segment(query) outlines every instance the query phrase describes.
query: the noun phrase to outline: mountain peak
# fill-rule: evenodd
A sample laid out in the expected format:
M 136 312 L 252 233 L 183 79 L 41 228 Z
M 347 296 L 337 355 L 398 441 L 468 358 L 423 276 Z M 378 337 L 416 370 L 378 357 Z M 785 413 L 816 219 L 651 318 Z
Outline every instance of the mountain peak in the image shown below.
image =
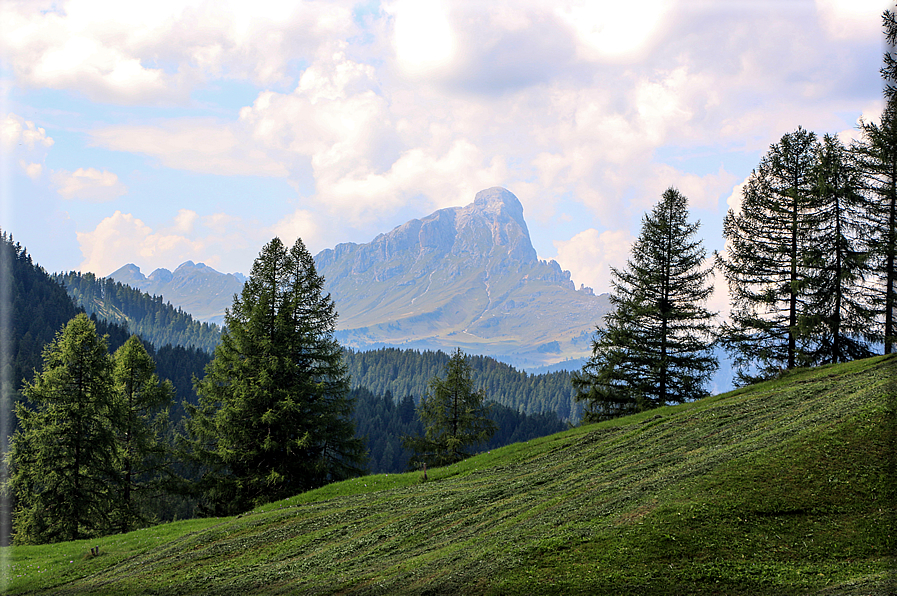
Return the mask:
M 142 281 L 147 279 L 142 273 L 139 267 L 132 262 L 121 267 L 108 276 L 116 279 L 116 276 L 131 281 Z
M 465 206 L 441 209 L 420 219 L 413 219 L 366 244 L 342 244 L 317 254 L 314 262 L 338 308 L 340 341 L 349 346 L 398 345 L 428 349 L 454 347 L 540 364 L 588 355 L 590 332 L 607 310 L 606 299 L 576 290 L 569 276 L 555 261 L 540 261 L 531 242 L 520 201 L 507 189 L 495 187 L 477 192 L 473 202 Z
M 187 260 L 178 266 L 175 270 L 175 272 L 182 270 L 198 268 L 201 268 L 205 266 L 203 263 L 200 263 L 198 267 L 192 260 Z
M 454 209 L 456 234 L 456 244 L 475 245 L 471 253 L 484 255 L 496 255 L 496 249 L 517 261 L 529 263 L 539 261 L 536 252 L 532 245 L 527 226 L 523 214 L 523 206 L 514 194 L 501 187 L 493 187 L 476 193 L 474 202 L 464 207 Z
M 499 214 L 503 209 L 513 219 L 524 228 L 526 227 L 525 221 L 523 217 L 523 206 L 517 197 L 512 193 L 506 189 L 501 187 L 491 187 L 491 188 L 479 191 L 476 195 L 473 203 L 474 207 L 484 212 Z

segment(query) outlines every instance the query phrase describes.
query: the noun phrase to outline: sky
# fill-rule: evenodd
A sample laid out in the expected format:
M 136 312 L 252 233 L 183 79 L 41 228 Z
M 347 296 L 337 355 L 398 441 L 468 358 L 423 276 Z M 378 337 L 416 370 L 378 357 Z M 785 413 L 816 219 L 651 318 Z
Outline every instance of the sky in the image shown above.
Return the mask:
M 728 208 L 738 206 L 741 186 L 772 143 L 799 127 L 855 139 L 858 119 L 877 120 L 881 110 L 882 11 L 894 5 L 878 0 L 639 0 L 615 1 L 517 0 L 251 1 L 2 1 L 0 10 L 0 224 L 49 272 L 78 270 L 103 276 L 130 262 L 146 273 L 192 260 L 222 271 L 248 273 L 262 246 L 276 234 L 288 244 L 301 237 L 313 254 L 342 242 L 365 243 L 403 223 L 442 208 L 469 204 L 478 190 L 501 185 L 520 198 L 539 258 L 557 260 L 577 284 L 608 292 L 611 266 L 623 267 L 644 215 L 672 185 L 686 196 L 708 253 L 722 248 L 722 220 Z

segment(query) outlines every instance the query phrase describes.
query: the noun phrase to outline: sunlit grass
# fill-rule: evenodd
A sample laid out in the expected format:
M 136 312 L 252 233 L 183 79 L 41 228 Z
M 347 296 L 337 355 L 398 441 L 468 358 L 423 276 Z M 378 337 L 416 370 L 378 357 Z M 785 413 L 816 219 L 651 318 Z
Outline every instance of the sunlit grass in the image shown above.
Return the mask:
M 792 373 L 785 378 L 689 404 L 656 410 L 498 449 L 445 468 L 429 470 L 426 483 L 419 472 L 370 476 L 335 484 L 261 507 L 238 517 L 180 522 L 95 541 L 10 549 L 11 593 L 182 594 L 519 594 L 772 594 L 809 593 L 888 594 L 895 544 L 895 436 L 897 359 L 892 356 Z M 102 554 L 91 558 L 88 549 L 98 543 Z

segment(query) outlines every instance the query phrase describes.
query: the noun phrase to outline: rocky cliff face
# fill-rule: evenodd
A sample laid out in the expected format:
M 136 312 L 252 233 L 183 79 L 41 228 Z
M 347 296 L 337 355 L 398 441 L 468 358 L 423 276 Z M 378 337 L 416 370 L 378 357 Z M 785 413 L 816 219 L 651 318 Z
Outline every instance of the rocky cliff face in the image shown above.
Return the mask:
M 339 338 L 344 345 L 361 348 L 385 345 L 424 349 L 448 349 L 459 347 L 468 352 L 494 356 L 518 366 L 533 367 L 588 355 L 590 333 L 610 307 L 606 295 L 594 296 L 590 289 L 576 290 L 568 272 L 562 271 L 556 261 L 539 261 L 530 239 L 520 201 L 504 188 L 493 188 L 478 192 L 473 203 L 464 207 L 443 209 L 419 220 L 412 220 L 367 244 L 341 244 L 316 256 L 316 265 L 337 305 Z

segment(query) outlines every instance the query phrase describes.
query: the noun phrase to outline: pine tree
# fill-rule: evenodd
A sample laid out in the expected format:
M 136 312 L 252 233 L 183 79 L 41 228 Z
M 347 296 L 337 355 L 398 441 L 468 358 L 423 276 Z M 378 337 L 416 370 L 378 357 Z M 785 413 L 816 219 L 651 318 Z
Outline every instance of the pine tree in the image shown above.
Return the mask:
M 424 437 L 407 436 L 403 441 L 404 447 L 414 452 L 409 465 L 413 466 L 424 464 L 434 467 L 447 465 L 463 460 L 471 455 L 470 447 L 489 441 L 497 428 L 489 416 L 489 408 L 485 403 L 485 391 L 475 390 L 471 374 L 471 368 L 464 354 L 458 348 L 452 355 L 445 367 L 445 377 L 434 376 L 429 382 L 427 395 L 422 399 L 417 409 L 418 416 L 424 426 Z
M 809 274 L 807 288 L 808 304 L 799 321 L 800 334 L 810 339 L 806 347 L 808 363 L 838 363 L 869 356 L 873 354 L 864 339 L 869 336 L 875 320 L 874 312 L 868 306 L 864 283 L 869 270 L 868 255 L 859 242 L 868 227 L 864 225 L 865 209 L 858 172 L 851 162 L 847 150 L 836 137 L 826 135 L 816 149 L 816 192 L 818 203 L 817 222 L 812 231 L 812 244 L 803 255 Z
M 116 440 L 112 419 L 114 408 L 114 390 L 112 380 L 112 363 L 105 338 L 98 337 L 94 323 L 83 313 L 74 317 L 44 350 L 42 371 L 35 374 L 33 382 L 25 384 L 23 392 L 35 409 L 16 403 L 19 428 L 11 440 L 10 486 L 15 497 L 14 527 L 16 543 L 38 543 L 68 541 L 100 535 L 110 530 L 116 495 L 113 489 L 117 481 Z
M 225 330 L 204 378 L 195 385 L 200 398 L 199 407 L 188 406 L 190 430 L 195 457 L 204 467 L 200 484 L 210 507 L 218 514 L 240 511 L 257 504 L 282 498 L 360 473 L 364 459 L 363 442 L 354 436 L 348 378 L 340 345 L 332 338 L 337 314 L 331 297 L 323 294 L 323 278 L 316 273 L 314 262 L 300 239 L 289 251 L 276 237 L 263 248 L 242 291 L 225 315 Z
M 137 336 L 132 335 L 113 355 L 114 366 L 113 377 L 116 391 L 115 424 L 120 456 L 119 464 L 121 492 L 116 508 L 118 517 L 116 524 L 122 533 L 146 524 L 148 520 L 147 511 L 152 509 L 150 498 L 161 493 L 161 481 L 165 478 L 171 452 L 163 438 L 168 431 L 169 409 L 175 391 L 169 381 L 161 382 L 155 372 L 155 363 Z
M 604 318 L 605 327 L 598 328 L 591 358 L 573 380 L 578 400 L 589 402 L 586 420 L 599 420 L 707 396 L 705 385 L 719 364 L 712 353 L 714 315 L 703 306 L 713 289 L 707 282 L 712 269 L 703 267 L 706 253 L 699 240 L 693 240 L 700 223 L 688 224 L 687 199 L 676 190 L 670 187 L 650 215 L 644 216 L 641 233 L 624 270 L 612 269 L 612 285 L 611 302 L 616 308 Z
M 808 357 L 799 328 L 800 317 L 808 312 L 806 288 L 809 276 L 804 256 L 813 248 L 813 231 L 819 220 L 816 179 L 816 136 L 799 127 L 795 132 L 784 135 L 780 141 L 772 146 L 746 184 L 739 214 L 730 209 L 724 221 L 725 255 L 719 254 L 717 262 L 727 279 L 732 307 L 729 323 L 723 325 L 719 338 L 738 368 L 737 379 L 742 383 L 749 383 L 807 362 Z

